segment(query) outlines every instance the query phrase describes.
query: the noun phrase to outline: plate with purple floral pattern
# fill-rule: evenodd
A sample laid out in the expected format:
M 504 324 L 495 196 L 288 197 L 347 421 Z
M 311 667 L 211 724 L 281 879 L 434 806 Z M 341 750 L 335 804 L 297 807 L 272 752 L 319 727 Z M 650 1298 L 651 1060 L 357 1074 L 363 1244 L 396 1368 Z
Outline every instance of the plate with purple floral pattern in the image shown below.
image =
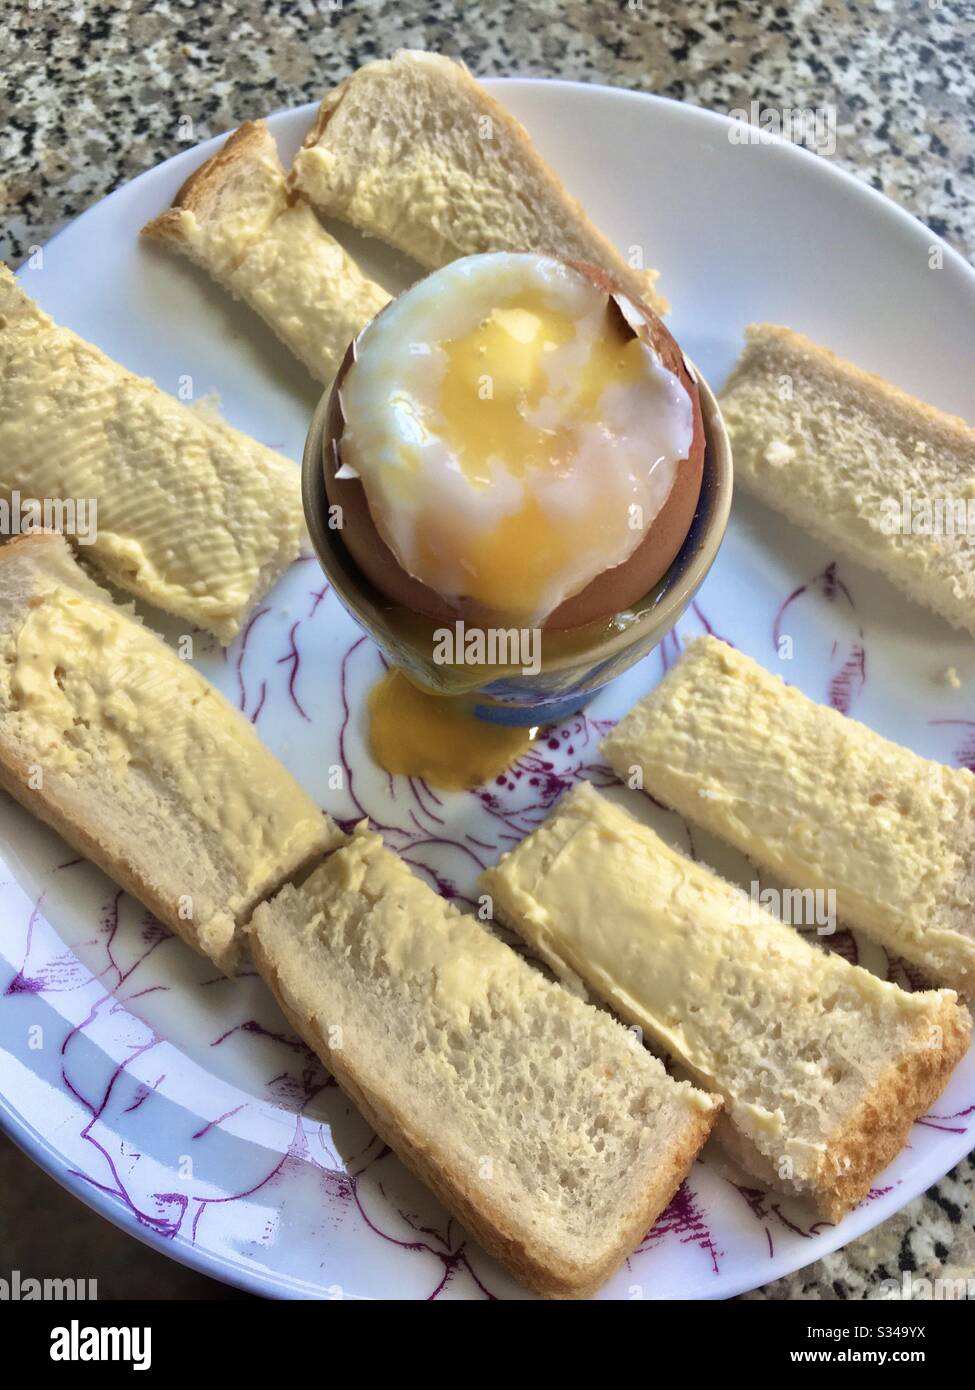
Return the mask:
M 8 798 L 0 801 L 0 1115 L 9 1134 L 62 1184 L 132 1235 L 215 1276 L 270 1297 L 472 1299 L 527 1297 L 380 1142 L 286 1022 L 254 973 L 227 980 Z M 656 682 L 692 636 L 713 630 L 806 692 L 930 757 L 975 766 L 975 651 L 971 642 L 896 594 L 889 585 L 739 494 L 722 551 L 695 601 L 662 646 L 598 696 L 584 713 L 552 728 L 494 785 L 447 795 L 415 779 L 388 776 L 371 763 L 362 728 L 366 696 L 383 669 L 379 653 L 337 602 L 313 557 L 296 562 L 226 653 L 198 642 L 198 666 L 237 705 L 321 805 L 344 824 L 365 817 L 445 896 L 470 901 L 478 871 L 533 828 L 567 786 L 589 778 L 687 849 L 689 827 L 614 783 L 597 750 L 601 734 Z M 595 220 L 622 248 L 644 247 L 673 306 L 672 331 L 712 384 L 720 387 L 752 319 L 786 323 L 950 412 L 971 409 L 975 273 L 919 223 L 829 162 L 793 144 L 732 139 L 729 119 L 662 99 L 570 83 L 521 80 L 487 84 L 520 119 Z M 168 205 L 189 172 L 218 146 L 216 141 L 187 150 L 108 197 L 58 235 L 19 275 L 43 309 L 172 392 L 189 377 L 197 398 L 215 392 L 230 422 L 298 461 L 318 391 L 256 320 L 186 263 L 138 242 L 138 228 Z M 975 1056 L 970 1054 L 865 1201 L 836 1226 L 748 1179 L 710 1146 L 639 1248 L 598 1295 L 605 1299 L 729 1297 L 803 1266 L 876 1225 L 936 1181 L 975 1144 Z M 854 933 L 839 931 L 830 948 L 911 988 L 906 967 Z M 396 291 L 410 273 L 399 258 L 342 233 L 366 269 Z M 746 861 L 695 831 L 693 851 L 745 885 L 755 876 Z M 313 115 L 309 107 L 270 118 L 284 158 L 290 159 Z M 146 620 L 170 638 L 176 628 L 150 612 Z

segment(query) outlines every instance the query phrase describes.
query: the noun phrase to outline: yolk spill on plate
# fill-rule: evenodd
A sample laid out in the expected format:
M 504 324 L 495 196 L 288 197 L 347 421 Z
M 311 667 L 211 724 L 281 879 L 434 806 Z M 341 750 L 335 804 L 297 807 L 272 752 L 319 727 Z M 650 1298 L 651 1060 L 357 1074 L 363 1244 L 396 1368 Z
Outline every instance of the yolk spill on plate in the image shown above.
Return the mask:
M 417 688 L 400 670 L 392 667 L 371 691 L 369 699 L 369 733 L 371 752 L 376 762 L 388 772 L 421 778 L 433 785 L 446 790 L 467 790 L 493 780 L 528 748 L 538 730 L 495 725 L 475 718 L 469 698 L 437 695 Z

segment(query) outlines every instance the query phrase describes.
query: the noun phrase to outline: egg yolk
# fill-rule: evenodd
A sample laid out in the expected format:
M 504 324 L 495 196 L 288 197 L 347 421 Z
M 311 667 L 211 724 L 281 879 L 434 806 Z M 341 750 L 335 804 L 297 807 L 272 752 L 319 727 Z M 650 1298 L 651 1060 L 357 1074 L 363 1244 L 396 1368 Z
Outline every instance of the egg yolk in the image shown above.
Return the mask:
M 437 434 L 454 453 L 467 479 L 477 487 L 490 487 L 493 461 L 501 460 L 506 470 L 519 479 L 535 469 L 570 474 L 576 456 L 580 425 L 597 422 L 599 402 L 608 386 L 636 384 L 646 375 L 645 349 L 637 338 L 608 324 L 568 389 L 557 425 L 541 426 L 530 419 L 551 389 L 543 367 L 545 355 L 575 338 L 576 321 L 548 307 L 541 292 L 525 292 L 515 303 L 496 309 L 469 334 L 441 344 L 447 360 L 436 422 Z M 475 538 L 463 537 L 463 553 L 456 556 L 469 577 L 468 596 L 489 608 L 516 617 L 533 611 L 547 582 L 567 564 L 583 537 L 615 523 L 618 500 L 605 497 L 574 524 L 545 510 L 535 495 L 528 492 L 520 509 L 503 517 L 493 530 Z M 432 567 L 458 547 L 438 508 L 420 517 L 416 540 L 422 565 Z
M 468 480 L 485 488 L 491 484 L 490 459 L 499 457 L 508 471 L 519 478 L 536 468 L 564 469 L 573 463 L 578 425 L 596 421 L 598 402 L 610 384 L 636 384 L 645 373 L 644 348 L 637 338 L 614 331 L 607 320 L 606 333 L 594 341 L 590 355 L 565 395 L 562 422 L 548 428 L 532 423 L 528 413 L 538 408 L 550 388 L 543 366 L 544 356 L 574 339 L 577 325 L 572 318 L 547 306 L 541 292 L 526 291 L 510 306 L 497 308 L 468 335 L 441 343 L 448 364 L 441 388 L 437 432 L 454 451 Z
M 417 525 L 417 542 L 421 565 L 432 567 L 453 554 L 470 576 L 469 596 L 489 608 L 514 620 L 531 612 L 535 604 L 535 596 L 571 556 L 574 540 L 569 528 L 555 525 L 536 499 L 529 494 L 519 510 L 503 517 L 493 530 L 473 536 L 460 536 L 444 524 L 440 511 L 428 512 Z
M 374 688 L 369 696 L 369 739 L 374 760 L 388 772 L 420 778 L 444 790 L 466 790 L 493 780 L 530 747 L 536 731 L 483 722 L 474 717 L 466 700 L 461 697 L 443 696 L 421 690 L 396 668 L 390 669 Z

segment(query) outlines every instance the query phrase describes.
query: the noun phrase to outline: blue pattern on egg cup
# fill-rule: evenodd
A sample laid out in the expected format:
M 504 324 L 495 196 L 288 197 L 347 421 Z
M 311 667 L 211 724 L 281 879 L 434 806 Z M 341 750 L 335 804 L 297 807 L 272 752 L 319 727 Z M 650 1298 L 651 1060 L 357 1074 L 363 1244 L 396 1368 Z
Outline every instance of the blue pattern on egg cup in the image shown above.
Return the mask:
M 685 360 L 699 387 L 706 447 L 700 498 L 689 532 L 673 564 L 647 597 L 633 607 L 634 617 L 609 635 L 601 625 L 590 646 L 549 660 L 544 659 L 537 674 L 508 673 L 468 692 L 475 715 L 484 721 L 516 727 L 529 727 L 561 720 L 585 707 L 604 686 L 652 651 L 677 623 L 703 582 L 715 558 L 725 532 L 731 504 L 733 470 L 730 445 L 717 402 L 693 364 Z M 341 531 L 329 527 L 324 458 L 327 419 L 332 392 L 327 390 L 315 411 L 305 445 L 302 464 L 302 491 L 305 520 L 319 562 L 340 601 L 390 660 L 422 687 L 445 694 L 449 689 L 433 659 L 425 659 L 389 619 L 389 606 L 358 569 L 341 540 Z

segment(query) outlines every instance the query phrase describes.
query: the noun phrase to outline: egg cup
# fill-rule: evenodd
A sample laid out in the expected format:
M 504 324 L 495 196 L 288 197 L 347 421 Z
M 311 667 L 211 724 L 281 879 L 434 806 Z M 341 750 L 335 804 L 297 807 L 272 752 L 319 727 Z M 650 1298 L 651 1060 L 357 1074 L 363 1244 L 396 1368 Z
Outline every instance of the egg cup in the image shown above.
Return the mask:
M 676 624 L 709 572 L 724 536 L 731 505 L 733 474 L 730 444 L 715 396 L 691 363 L 685 358 L 698 386 L 706 444 L 700 497 L 688 534 L 667 573 L 641 601 L 604 622 L 562 632 L 543 632 L 541 669 L 531 674 L 518 667 L 467 669 L 458 681 L 456 667 L 447 668 L 434 662 L 432 645 L 417 638 L 424 630 L 374 588 L 353 561 L 329 512 L 324 459 L 330 413 L 338 409 L 336 385 L 323 395 L 314 414 L 304 448 L 302 466 L 302 492 L 305 520 L 318 560 L 337 597 L 391 661 L 419 686 L 439 694 L 464 694 L 477 718 L 504 725 L 529 727 L 559 721 L 583 708 L 606 684 L 647 655 Z

